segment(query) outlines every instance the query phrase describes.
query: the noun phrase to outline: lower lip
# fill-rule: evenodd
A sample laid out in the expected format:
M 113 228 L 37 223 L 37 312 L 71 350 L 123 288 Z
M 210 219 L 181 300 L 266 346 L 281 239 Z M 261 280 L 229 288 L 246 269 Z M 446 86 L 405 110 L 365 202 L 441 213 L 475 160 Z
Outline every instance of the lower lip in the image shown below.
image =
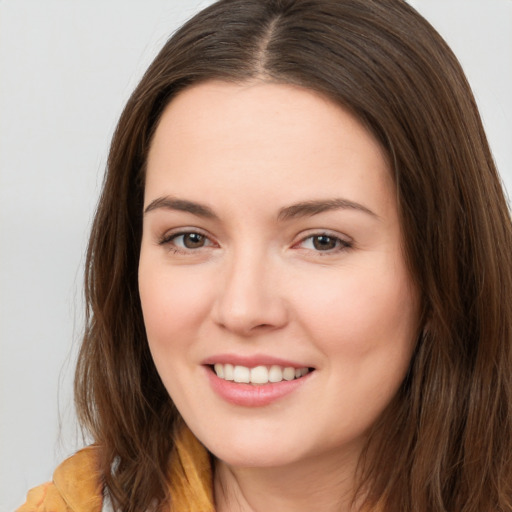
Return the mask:
M 206 368 L 208 377 L 213 390 L 222 398 L 228 402 L 235 405 L 247 407 L 260 407 L 268 405 L 288 395 L 296 390 L 300 387 L 308 380 L 312 372 L 300 378 L 289 381 L 283 381 L 276 383 L 269 383 L 261 385 L 256 385 L 241 383 L 237 383 L 219 378 L 209 366 L 204 368 Z

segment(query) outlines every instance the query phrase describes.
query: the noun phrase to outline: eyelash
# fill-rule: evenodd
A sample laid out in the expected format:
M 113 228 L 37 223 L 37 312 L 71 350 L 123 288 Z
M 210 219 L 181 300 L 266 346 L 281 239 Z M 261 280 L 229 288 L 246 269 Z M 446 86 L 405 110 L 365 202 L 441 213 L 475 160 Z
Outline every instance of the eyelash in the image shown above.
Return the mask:
M 313 247 L 306 250 L 311 250 L 321 255 L 325 255 L 336 254 L 347 250 L 353 247 L 353 243 L 340 237 L 327 232 L 322 232 L 320 233 L 313 233 L 303 238 L 296 244 L 293 246 L 303 245 L 306 241 L 310 240 Z M 331 249 L 323 251 L 318 249 L 319 248 L 314 247 L 315 239 L 319 239 L 323 237 L 334 242 L 335 246 Z
M 181 237 L 185 237 L 187 235 L 198 235 L 202 237 L 206 240 L 210 241 L 210 244 L 197 247 L 197 249 L 201 249 L 213 245 L 209 237 L 203 233 L 199 231 L 195 230 L 190 230 L 186 231 L 182 231 L 165 235 L 161 237 L 158 243 L 163 246 L 168 246 L 169 250 L 176 254 L 188 254 L 194 251 L 194 248 L 186 248 L 180 247 L 175 245 L 175 240 Z
M 161 237 L 158 243 L 163 246 L 168 246 L 169 250 L 176 254 L 189 254 L 197 249 L 201 249 L 215 245 L 208 236 L 199 231 L 193 230 L 182 231 L 165 235 Z M 310 250 L 319 254 L 320 255 L 325 255 L 336 254 L 347 250 L 353 248 L 353 243 L 337 236 L 324 231 L 319 233 L 313 233 L 301 239 L 300 241 L 293 245 L 293 248 L 298 248 L 307 241 L 311 239 L 312 248 L 308 248 L 305 250 Z M 176 245 L 174 240 L 187 235 L 198 235 L 211 243 L 194 248 L 183 248 Z M 318 239 L 322 237 L 323 237 L 335 242 L 335 247 L 324 251 L 314 247 L 314 239 Z

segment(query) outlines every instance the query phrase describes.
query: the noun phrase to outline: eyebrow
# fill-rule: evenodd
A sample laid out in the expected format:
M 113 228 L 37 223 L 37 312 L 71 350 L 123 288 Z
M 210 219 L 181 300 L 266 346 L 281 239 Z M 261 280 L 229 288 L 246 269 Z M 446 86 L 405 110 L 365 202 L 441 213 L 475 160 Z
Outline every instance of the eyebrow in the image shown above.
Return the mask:
M 368 208 L 356 202 L 340 198 L 332 198 L 334 199 L 316 200 L 301 202 L 280 209 L 277 217 L 278 221 L 285 221 L 297 218 L 313 216 L 327 211 L 343 209 L 349 209 L 362 212 L 376 218 L 379 218 L 377 214 L 372 211 Z M 203 204 L 183 199 L 176 198 L 169 196 L 164 196 L 154 200 L 144 209 L 144 215 L 156 209 L 166 209 L 187 212 L 200 217 L 218 220 L 218 217 L 211 208 Z
M 218 217 L 210 207 L 194 202 L 182 199 L 174 198 L 166 195 L 165 197 L 161 197 L 154 200 L 144 209 L 144 215 L 154 210 L 162 208 L 164 209 L 181 211 L 190 213 L 200 217 L 211 219 L 217 219 Z
M 302 202 L 286 207 L 281 209 L 278 215 L 278 220 L 283 221 L 293 219 L 299 217 L 304 217 L 313 216 L 327 211 L 343 209 L 350 209 L 362 212 L 378 219 L 378 215 L 366 207 L 358 203 L 346 199 L 338 198 L 332 198 L 334 199 L 320 200 L 314 200 Z

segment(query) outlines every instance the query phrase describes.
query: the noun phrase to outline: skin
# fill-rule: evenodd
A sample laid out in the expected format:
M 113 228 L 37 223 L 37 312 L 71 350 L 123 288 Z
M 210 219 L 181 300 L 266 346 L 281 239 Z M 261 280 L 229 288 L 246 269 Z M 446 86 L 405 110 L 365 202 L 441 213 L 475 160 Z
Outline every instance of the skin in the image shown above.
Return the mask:
M 148 157 L 139 280 L 141 302 L 150 348 L 161 379 L 189 427 L 216 457 L 215 480 L 216 505 L 219 511 L 349 510 L 355 467 L 369 430 L 395 394 L 406 373 L 417 336 L 419 301 L 402 254 L 402 236 L 397 210 L 395 188 L 386 156 L 377 141 L 351 114 L 317 93 L 290 85 L 256 82 L 240 85 L 212 81 L 186 89 L 168 105 L 157 128 Z M 204 361 L 222 354 L 253 357 L 272 356 L 292 361 L 315 370 L 291 393 L 263 407 L 246 407 L 228 402 L 213 390 Z M 168 197 L 204 205 L 214 216 L 205 216 L 202 210 L 178 207 Z M 323 202 L 324 212 L 288 207 L 313 201 Z

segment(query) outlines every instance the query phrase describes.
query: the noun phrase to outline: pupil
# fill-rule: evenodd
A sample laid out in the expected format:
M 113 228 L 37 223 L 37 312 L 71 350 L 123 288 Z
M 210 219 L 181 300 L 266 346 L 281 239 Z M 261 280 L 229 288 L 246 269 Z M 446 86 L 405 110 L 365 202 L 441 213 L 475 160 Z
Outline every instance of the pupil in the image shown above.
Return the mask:
M 195 248 L 202 247 L 204 244 L 204 239 L 203 235 L 196 233 L 190 233 L 186 235 L 185 234 L 183 241 L 185 247 L 190 248 Z
M 336 239 L 325 235 L 321 235 L 321 236 L 314 237 L 313 242 L 315 249 L 320 250 L 324 250 L 322 251 L 333 249 L 336 247 Z

